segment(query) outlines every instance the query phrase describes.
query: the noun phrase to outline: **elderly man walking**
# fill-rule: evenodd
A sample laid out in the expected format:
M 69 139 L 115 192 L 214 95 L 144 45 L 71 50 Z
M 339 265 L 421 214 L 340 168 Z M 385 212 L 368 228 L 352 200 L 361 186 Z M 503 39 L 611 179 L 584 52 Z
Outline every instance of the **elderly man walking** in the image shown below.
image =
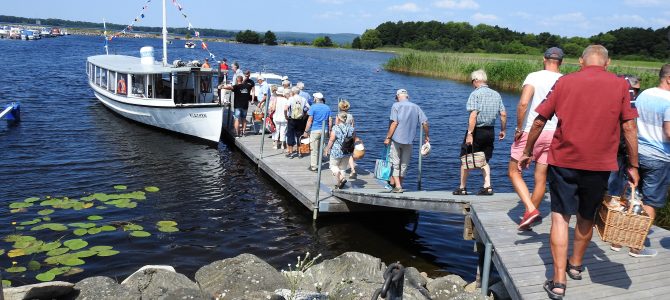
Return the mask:
M 556 115 L 558 119 L 558 126 L 551 143 L 548 160 L 549 167 L 548 174 L 551 199 L 551 221 L 550 242 L 553 261 L 553 279 L 544 282 L 544 288 L 550 299 L 562 299 L 566 291 L 566 275 L 575 280 L 581 280 L 583 268 L 582 264 L 584 255 L 593 234 L 593 219 L 605 193 L 610 172 L 618 168 L 616 159 L 621 127 L 623 127 L 629 162 L 629 179 L 634 186 L 639 181 L 638 170 L 637 127 L 635 121 L 637 113 L 631 106 L 627 82 L 614 74 L 606 71 L 609 61 L 607 48 L 599 45 L 591 45 L 584 50 L 580 60 L 581 70 L 565 76 L 558 80 L 546 99 L 535 109 L 538 114 L 533 123 L 526 146 L 519 161 L 519 167 L 529 167 L 532 151 L 548 119 Z M 573 214 L 577 215 L 572 256 L 568 258 L 568 224 Z
M 390 192 L 397 193 L 404 193 L 402 186 L 403 180 L 406 175 L 410 159 L 411 159 L 412 145 L 416 135 L 418 125 L 421 124 L 425 133 L 425 138 L 424 143 L 429 143 L 429 127 L 426 115 L 418 105 L 409 101 L 409 96 L 407 90 L 403 89 L 399 89 L 396 93 L 396 101 L 392 106 L 390 118 L 391 123 L 387 132 L 384 144 L 391 147 L 390 154 L 390 158 L 393 170 L 392 174 L 394 186 Z
M 323 103 L 324 101 L 324 97 L 322 93 L 318 92 L 313 94 L 314 100 L 314 105 L 311 105 L 308 112 L 308 116 L 305 132 L 303 136 L 310 138 L 311 157 L 309 170 L 316 173 L 318 169 L 318 155 L 322 148 L 321 139 L 322 132 L 324 121 L 326 122 L 326 131 L 327 133 L 332 126 L 331 111 L 329 107 Z
M 487 76 L 484 70 L 477 70 L 471 73 L 471 81 L 475 89 L 470 95 L 466 104 L 466 108 L 469 113 L 468 126 L 460 156 L 470 153 L 484 152 L 487 163 L 491 159 L 494 147 L 494 125 L 496 120 L 500 115 L 501 121 L 501 130 L 499 134 L 499 140 L 505 139 L 507 116 L 506 111 L 499 93 L 489 88 L 487 84 Z M 490 179 L 491 173 L 488 163 L 481 168 L 484 179 L 484 185 L 476 195 L 494 195 Z M 460 184 L 458 189 L 453 192 L 454 195 L 467 195 L 466 183 L 470 170 L 461 165 Z
M 535 109 L 545 98 L 557 80 L 561 77 L 560 68 L 564 54 L 560 48 L 553 47 L 546 50 L 543 61 L 544 70 L 531 73 L 525 79 L 521 96 L 517 108 L 517 126 L 515 130 L 514 141 L 511 147 L 511 156 L 508 168 L 508 174 L 514 188 L 526 209 L 522 219 L 519 225 L 519 229 L 529 229 L 536 219 L 541 218 L 538 208 L 545 194 L 547 170 L 547 157 L 549 149 L 557 124 L 557 120 L 555 116 L 547 122 L 532 152 L 532 157 L 536 164 L 534 173 L 535 183 L 534 189 L 531 195 L 518 167 L 518 162 L 527 143 L 528 135 L 533 121 L 537 116 Z

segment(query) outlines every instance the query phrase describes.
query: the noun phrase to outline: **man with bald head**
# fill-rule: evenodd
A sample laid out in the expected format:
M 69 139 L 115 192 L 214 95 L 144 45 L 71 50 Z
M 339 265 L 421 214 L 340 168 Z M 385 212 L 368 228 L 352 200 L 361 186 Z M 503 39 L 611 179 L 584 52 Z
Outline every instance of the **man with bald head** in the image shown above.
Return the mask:
M 536 109 L 538 115 L 533 122 L 525 149 L 519 161 L 519 167 L 528 167 L 533 147 L 547 121 L 555 115 L 559 121 L 550 148 L 548 158 L 548 174 L 551 199 L 551 229 L 550 236 L 553 261 L 553 279 L 545 282 L 544 288 L 551 299 L 562 299 L 565 294 L 567 281 L 566 275 L 575 280 L 581 280 L 583 268 L 582 263 L 584 255 L 593 233 L 593 220 L 600 202 L 605 193 L 610 172 L 618 169 L 617 159 L 620 131 L 623 128 L 628 158 L 628 171 L 630 183 L 635 186 L 639 180 L 638 171 L 637 129 L 636 122 L 637 112 L 631 106 L 628 84 L 624 79 L 606 70 L 609 60 L 607 49 L 600 45 L 591 45 L 584 50 L 580 59 L 581 71 L 560 77 L 546 98 Z M 577 214 L 572 257 L 568 257 L 568 226 L 571 216 Z

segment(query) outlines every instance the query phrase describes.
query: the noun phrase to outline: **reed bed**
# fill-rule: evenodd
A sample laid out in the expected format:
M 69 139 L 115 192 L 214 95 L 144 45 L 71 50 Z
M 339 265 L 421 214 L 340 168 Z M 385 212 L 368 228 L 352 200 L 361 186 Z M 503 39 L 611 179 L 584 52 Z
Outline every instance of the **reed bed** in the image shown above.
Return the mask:
M 506 91 L 521 91 L 521 85 L 528 74 L 543 68 L 541 59 L 534 60 L 519 58 L 496 58 L 488 56 L 479 56 L 467 54 L 427 52 L 412 51 L 412 52 L 403 53 L 390 59 L 385 65 L 385 69 L 394 72 L 449 79 L 459 81 L 468 82 L 470 73 L 481 68 L 487 72 L 489 85 Z M 642 68 L 620 65 L 615 62 L 608 69 L 612 72 L 619 74 L 630 74 L 640 76 L 643 89 L 655 86 L 657 82 L 657 73 L 658 69 Z M 579 65 L 572 63 L 565 63 L 560 69 L 565 75 L 579 70 Z

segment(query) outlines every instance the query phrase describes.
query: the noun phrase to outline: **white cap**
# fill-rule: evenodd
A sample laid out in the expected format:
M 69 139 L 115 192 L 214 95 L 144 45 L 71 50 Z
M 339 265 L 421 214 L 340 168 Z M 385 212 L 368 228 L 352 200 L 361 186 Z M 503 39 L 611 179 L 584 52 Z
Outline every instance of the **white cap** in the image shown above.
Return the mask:
M 324 95 L 322 93 L 318 92 L 317 92 L 312 95 L 312 96 L 317 99 L 323 99 L 324 97 Z
M 261 75 L 260 74 L 257 78 L 257 80 L 265 80 L 265 78 Z
M 400 94 L 408 95 L 408 93 L 406 89 L 399 89 L 398 91 L 397 89 L 396 95 L 402 95 Z
M 291 92 L 295 93 L 299 93 L 300 91 L 300 89 L 294 86 L 294 87 L 291 88 Z
M 276 93 L 279 95 L 283 95 L 284 94 L 284 90 L 283 86 L 279 86 L 277 89 Z
M 288 80 L 288 76 L 283 76 L 282 79 L 282 81 Z

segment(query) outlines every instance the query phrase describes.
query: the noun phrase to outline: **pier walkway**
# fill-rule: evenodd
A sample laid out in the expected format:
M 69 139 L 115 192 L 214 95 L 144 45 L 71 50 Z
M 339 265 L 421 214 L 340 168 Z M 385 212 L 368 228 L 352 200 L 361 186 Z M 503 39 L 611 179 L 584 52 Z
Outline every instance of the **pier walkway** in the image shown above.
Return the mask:
M 475 237 L 488 259 L 484 259 L 482 278 L 487 278 L 486 270 L 493 262 L 512 299 L 548 299 L 542 287 L 543 282 L 552 276 L 553 267 L 549 243 L 549 204 L 547 199 L 540 208 L 545 221 L 530 231 L 517 232 L 517 224 L 524 209 L 515 194 L 505 193 L 482 197 L 472 196 L 454 196 L 448 191 L 409 191 L 402 194 L 393 194 L 386 192 L 381 183 L 365 170 L 358 170 L 358 178 L 347 183 L 343 190 L 333 190 L 334 180 L 327 163 L 323 163 L 318 202 L 316 201 L 317 187 L 317 173 L 308 170 L 310 157 L 287 159 L 281 150 L 272 149 L 271 139 L 266 135 L 263 154 L 261 159 L 261 135 L 249 135 L 235 140 L 229 130 L 227 109 L 224 113 L 224 135 L 259 168 L 290 193 L 317 216 L 333 213 L 394 209 L 456 213 L 466 215 L 466 228 L 473 228 Z M 566 299 L 670 299 L 670 231 L 654 226 L 649 236 L 650 247 L 658 251 L 658 256 L 651 258 L 634 258 L 629 256 L 626 247 L 619 252 L 610 251 L 608 244 L 602 242 L 594 230 L 594 236 L 585 256 L 584 264 L 586 268 L 581 281 L 568 279 Z M 575 218 L 572 218 L 570 234 L 572 238 Z

